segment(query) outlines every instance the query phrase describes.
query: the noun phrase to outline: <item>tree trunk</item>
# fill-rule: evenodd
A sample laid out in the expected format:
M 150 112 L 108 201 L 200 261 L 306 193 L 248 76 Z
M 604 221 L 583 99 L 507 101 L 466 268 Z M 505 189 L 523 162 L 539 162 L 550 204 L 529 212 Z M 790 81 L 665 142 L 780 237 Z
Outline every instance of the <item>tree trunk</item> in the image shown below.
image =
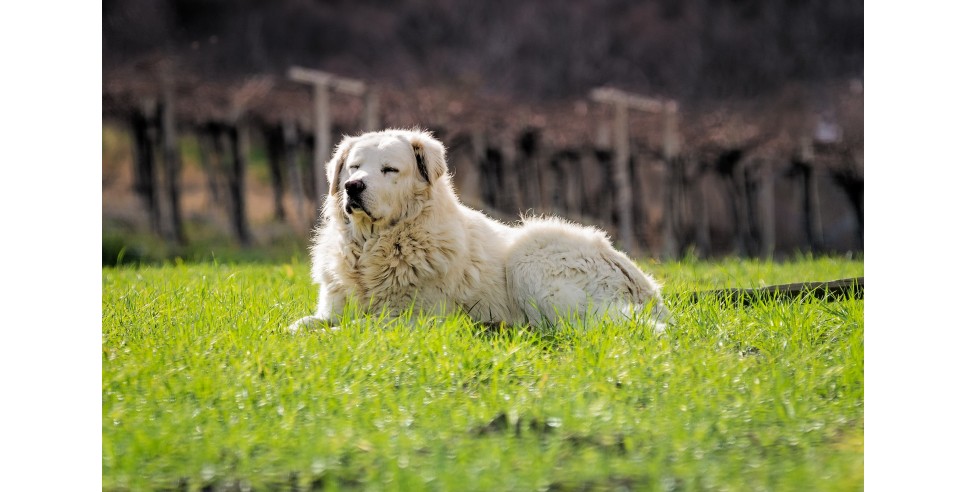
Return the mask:
M 864 249 L 864 179 L 855 171 L 851 170 L 837 171 L 833 175 L 835 180 L 846 194 L 849 202 L 856 216 L 859 247 Z
M 565 159 L 565 169 L 566 181 L 565 202 L 568 215 L 573 216 L 577 216 L 581 214 L 582 206 L 582 184 L 583 178 L 579 158 L 576 154 L 568 153 Z
M 502 202 L 500 199 L 501 187 L 503 181 L 502 177 L 503 167 L 503 160 L 501 152 L 497 148 L 487 147 L 485 151 L 483 160 L 481 162 L 481 174 L 484 178 L 484 188 L 483 199 L 486 204 L 495 209 L 500 209 Z
M 295 202 L 295 219 L 297 226 L 297 230 L 304 231 L 309 222 L 305 219 L 304 190 L 302 172 L 298 162 L 299 146 L 297 129 L 295 123 L 291 119 L 287 119 L 283 124 L 283 130 L 284 152 L 290 178 L 291 184 L 290 188 Z
M 135 179 L 134 184 L 135 193 L 140 196 L 147 210 L 150 229 L 154 234 L 161 235 L 161 222 L 157 180 L 155 168 L 155 152 L 157 137 L 156 121 L 154 104 L 148 102 L 143 109 L 132 116 L 132 123 L 135 143 L 134 148 Z
M 216 141 L 217 135 L 207 126 L 197 133 L 197 137 L 199 145 L 200 161 L 201 166 L 206 175 L 209 197 L 209 207 L 216 207 L 221 201 L 220 183 L 222 174 L 221 157 L 218 151 L 218 146 Z
M 170 204 L 171 233 L 175 241 L 180 245 L 186 244 L 187 240 L 184 229 L 180 199 L 180 181 L 181 159 L 177 139 L 173 91 L 167 86 L 164 92 L 164 99 L 161 105 L 161 131 L 165 170 L 165 178 L 168 197 Z
M 263 132 L 267 148 L 268 162 L 273 192 L 274 212 L 274 217 L 276 221 L 285 222 L 285 212 L 283 199 L 284 193 L 282 163 L 285 147 L 282 128 L 276 124 L 275 126 L 264 128 Z
M 229 191 L 232 199 L 231 208 L 231 218 L 236 237 L 241 245 L 246 246 L 251 245 L 251 237 L 246 218 L 245 187 L 245 176 L 246 156 L 245 152 L 247 145 L 246 136 L 243 129 L 237 124 L 229 126 L 228 133 L 231 150 L 231 166 L 229 174 Z

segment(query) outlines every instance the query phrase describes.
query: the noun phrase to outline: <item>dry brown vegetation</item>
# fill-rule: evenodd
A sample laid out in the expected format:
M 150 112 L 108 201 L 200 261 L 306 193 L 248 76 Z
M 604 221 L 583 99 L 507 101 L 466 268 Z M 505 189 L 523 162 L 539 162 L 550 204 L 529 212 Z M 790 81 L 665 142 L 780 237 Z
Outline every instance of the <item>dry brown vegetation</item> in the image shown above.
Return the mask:
M 863 178 L 862 6 L 861 2 L 672 1 L 632 2 L 604 1 L 535 3 L 438 0 L 407 2 L 388 8 L 377 2 L 241 1 L 105 1 L 104 6 L 103 110 L 105 121 L 129 129 L 133 118 L 162 99 L 166 79 L 172 92 L 177 133 L 218 139 L 239 127 L 253 146 L 267 147 L 286 121 L 296 122 L 302 162 L 312 146 L 311 88 L 289 81 L 283 73 L 295 63 L 362 79 L 379 92 L 381 126 L 428 126 L 448 145 L 457 185 L 469 203 L 508 218 L 526 210 L 560 213 L 614 230 L 614 214 L 609 179 L 613 135 L 611 109 L 587 100 L 590 88 L 607 85 L 679 102 L 681 155 L 671 163 L 661 155 L 662 118 L 631 111 L 631 156 L 637 188 L 635 233 L 648 252 L 677 254 L 694 245 L 701 254 L 769 254 L 761 209 L 765 184 L 774 180 L 774 252 L 861 250 Z M 358 98 L 334 95 L 332 107 L 335 136 L 361 130 L 362 101 Z M 818 229 L 810 230 L 806 211 L 809 186 L 816 186 Z M 292 202 L 290 178 L 282 177 L 283 203 Z M 674 251 L 667 251 L 663 232 L 670 227 L 675 237 Z M 311 173 L 306 168 L 304 191 L 311 192 Z M 105 216 L 114 213 L 105 199 Z

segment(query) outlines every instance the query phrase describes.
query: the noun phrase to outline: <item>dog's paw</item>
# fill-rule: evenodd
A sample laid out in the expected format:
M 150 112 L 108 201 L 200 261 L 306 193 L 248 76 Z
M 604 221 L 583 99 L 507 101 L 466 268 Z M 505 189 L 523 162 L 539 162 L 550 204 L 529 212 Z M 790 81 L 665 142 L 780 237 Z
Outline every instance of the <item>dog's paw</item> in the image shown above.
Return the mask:
M 291 334 L 295 334 L 301 331 L 328 330 L 338 329 L 337 328 L 329 327 L 327 322 L 320 318 L 315 316 L 307 316 L 298 320 L 287 327 L 287 332 Z
M 653 329 L 656 334 L 663 334 L 667 329 L 669 325 L 675 325 L 675 319 L 667 308 L 661 302 L 661 304 L 654 306 L 651 311 L 651 319 L 653 323 Z

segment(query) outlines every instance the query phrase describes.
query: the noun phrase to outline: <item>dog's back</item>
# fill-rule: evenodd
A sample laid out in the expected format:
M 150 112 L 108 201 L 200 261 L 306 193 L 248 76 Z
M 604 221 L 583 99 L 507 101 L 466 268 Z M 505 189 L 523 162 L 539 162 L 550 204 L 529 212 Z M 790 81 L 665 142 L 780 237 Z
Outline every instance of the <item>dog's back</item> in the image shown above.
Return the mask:
M 655 321 L 659 330 L 668 317 L 655 280 L 640 270 L 627 256 L 613 248 L 606 235 L 598 229 L 579 225 L 555 218 L 543 219 L 527 219 L 520 228 L 508 252 L 506 269 L 509 295 L 518 306 L 527 321 L 575 316 L 581 318 L 586 316 L 617 315 L 631 316 L 646 309 L 651 311 L 647 315 Z

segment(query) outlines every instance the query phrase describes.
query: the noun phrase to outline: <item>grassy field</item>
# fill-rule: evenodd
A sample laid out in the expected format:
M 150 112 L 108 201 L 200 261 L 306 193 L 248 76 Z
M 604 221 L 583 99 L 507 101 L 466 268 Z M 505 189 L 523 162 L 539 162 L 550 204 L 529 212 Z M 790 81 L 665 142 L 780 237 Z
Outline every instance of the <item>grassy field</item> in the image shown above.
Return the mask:
M 763 301 L 749 307 L 723 306 L 709 299 L 691 305 L 672 293 L 862 276 L 862 260 L 804 258 L 783 264 L 737 260 L 643 265 L 663 282 L 678 323 L 661 336 L 629 323 L 605 322 L 592 326 L 561 326 L 549 333 L 520 327 L 489 331 L 460 317 L 426 322 L 418 331 L 386 319 L 371 319 L 334 333 L 285 334 L 283 327 L 312 310 L 316 296 L 305 264 L 257 265 L 177 265 L 103 270 L 102 475 L 104 490 L 217 489 L 536 490 L 652 489 L 657 490 L 861 490 L 863 486 L 864 410 L 864 301 Z

